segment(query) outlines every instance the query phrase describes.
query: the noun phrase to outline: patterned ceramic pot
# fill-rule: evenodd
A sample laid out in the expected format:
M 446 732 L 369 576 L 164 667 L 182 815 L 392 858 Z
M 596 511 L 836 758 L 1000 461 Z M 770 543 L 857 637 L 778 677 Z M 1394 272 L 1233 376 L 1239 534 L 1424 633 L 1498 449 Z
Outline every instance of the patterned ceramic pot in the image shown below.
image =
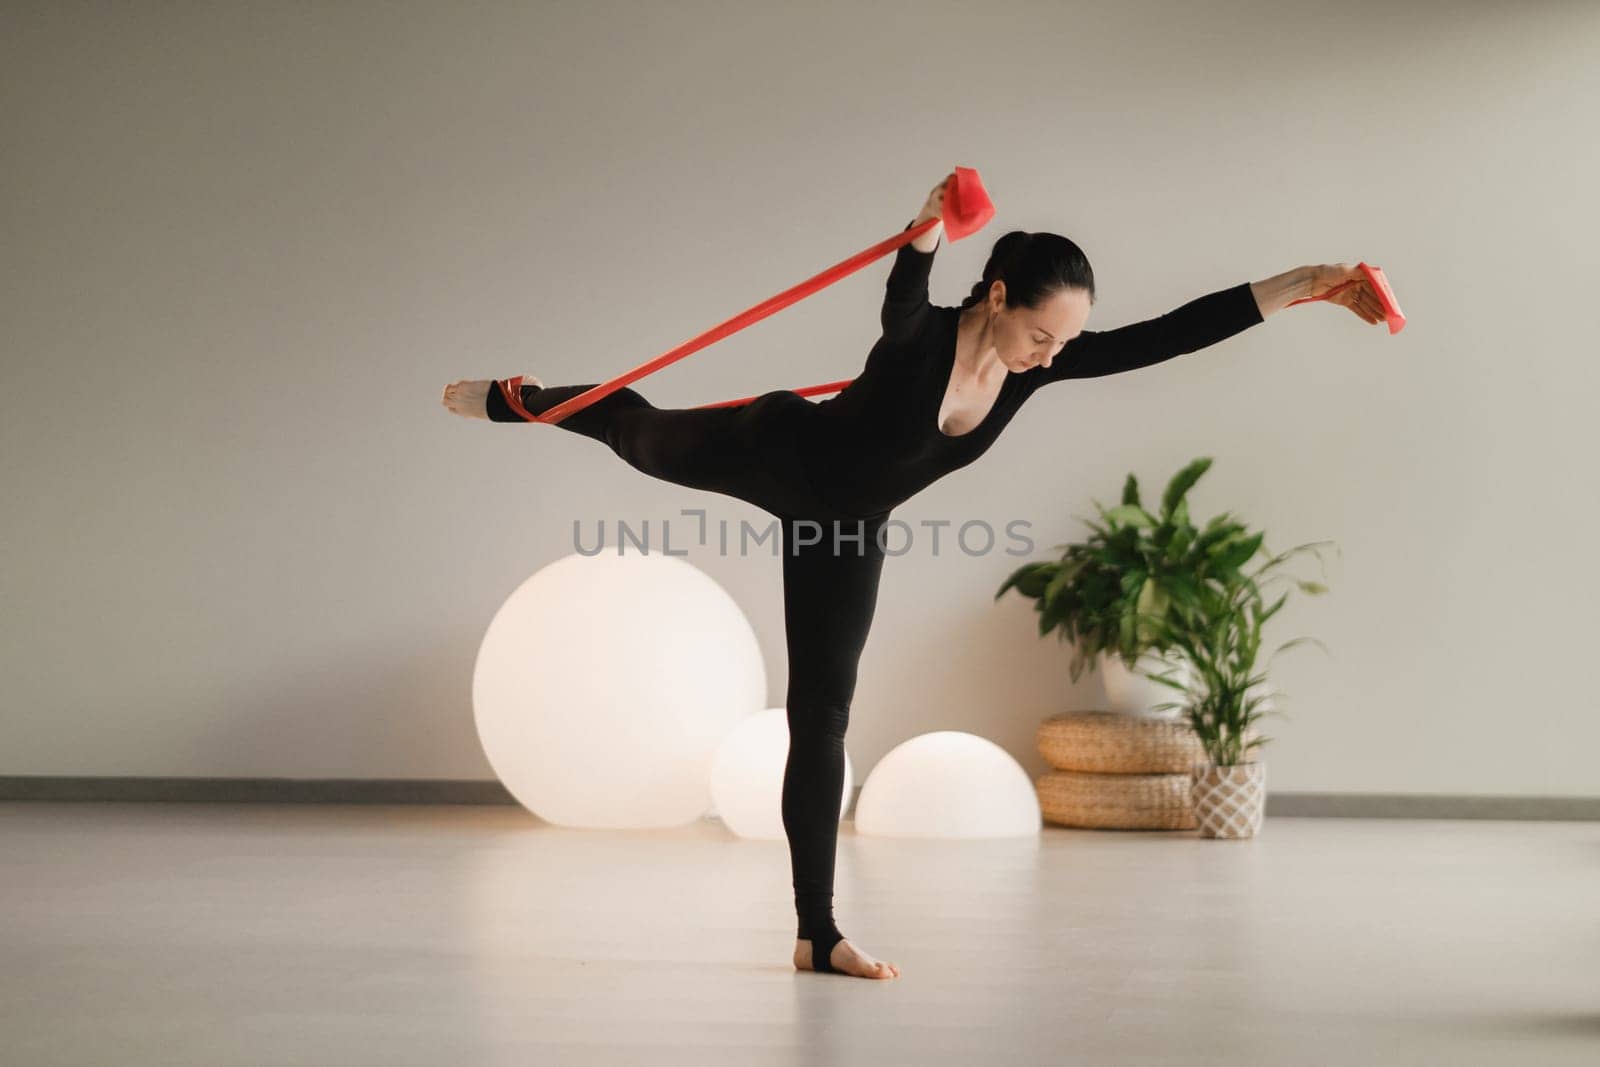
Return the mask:
M 1255 836 L 1262 824 L 1265 804 L 1265 763 L 1250 762 L 1229 766 L 1198 764 L 1191 769 L 1190 797 L 1200 836 L 1215 838 L 1249 838 Z

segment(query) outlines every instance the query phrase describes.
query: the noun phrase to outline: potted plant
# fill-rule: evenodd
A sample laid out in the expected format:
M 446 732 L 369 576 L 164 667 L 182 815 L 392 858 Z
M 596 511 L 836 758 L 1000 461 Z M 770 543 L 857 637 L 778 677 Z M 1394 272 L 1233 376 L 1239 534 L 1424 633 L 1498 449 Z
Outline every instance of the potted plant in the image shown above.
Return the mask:
M 1077 648 L 1068 669 L 1074 682 L 1093 664 L 1099 663 L 1112 709 L 1127 714 L 1168 717 L 1159 701 L 1169 693 L 1147 680 L 1152 669 L 1181 678 L 1189 666 L 1149 620 L 1179 619 L 1196 612 L 1203 589 L 1233 576 L 1260 549 L 1262 534 L 1251 534 L 1225 511 L 1198 529 L 1190 520 L 1186 494 L 1213 463 L 1208 456 L 1192 460 L 1169 481 L 1155 515 L 1141 504 L 1137 479 L 1130 472 L 1125 481 L 1119 506 L 1109 509 L 1094 501 L 1103 523 L 1086 522 L 1093 533 L 1083 541 L 1053 546 L 1064 551 L 1058 560 L 1027 563 L 1011 574 L 995 593 L 996 600 L 1012 587 L 1035 600 L 1041 637 L 1055 629 L 1060 640 L 1073 642 Z
M 1251 754 L 1271 739 L 1257 734 L 1254 728 L 1259 719 L 1281 712 L 1266 710 L 1265 674 L 1252 674 L 1260 646 L 1261 626 L 1284 605 L 1288 590 L 1269 607 L 1263 608 L 1262 586 L 1286 577 L 1310 595 L 1327 592 L 1325 585 L 1278 574 L 1261 582 L 1257 579 L 1298 553 L 1330 542 L 1313 542 L 1273 557 L 1252 575 L 1239 574 L 1200 590 L 1196 610 L 1149 617 L 1145 620 L 1163 643 L 1180 650 L 1192 669 L 1180 679 L 1171 672 L 1150 675 L 1153 681 L 1180 691 L 1184 698 L 1161 706 L 1178 708 L 1204 748 L 1207 761 L 1191 768 L 1190 797 L 1201 837 L 1252 838 L 1262 825 L 1265 801 L 1265 764 Z M 1316 639 L 1301 637 L 1281 644 L 1267 661 L 1292 646 Z

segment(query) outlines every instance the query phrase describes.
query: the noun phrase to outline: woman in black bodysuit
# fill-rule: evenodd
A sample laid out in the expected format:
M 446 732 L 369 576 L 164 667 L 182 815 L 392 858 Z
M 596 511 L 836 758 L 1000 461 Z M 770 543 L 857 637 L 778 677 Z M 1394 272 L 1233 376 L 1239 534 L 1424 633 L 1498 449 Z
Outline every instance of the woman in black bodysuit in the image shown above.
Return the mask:
M 936 479 L 980 457 L 1035 389 L 1060 379 L 1104 376 L 1147 366 L 1221 342 L 1298 298 L 1320 296 L 1362 274 L 1353 264 L 1307 266 L 1207 294 L 1159 317 L 1101 333 L 1082 329 L 1095 296 L 1091 266 L 1077 245 L 1059 234 L 1012 231 L 996 241 L 980 280 L 958 308 L 928 302 L 928 277 L 943 228 L 937 224 L 895 253 L 881 314 L 882 333 L 860 374 L 838 394 L 817 404 L 789 390 L 771 391 L 740 407 L 658 409 L 632 388 L 622 388 L 554 424 L 603 442 L 630 466 L 665 481 L 744 499 L 780 519 L 788 670 L 786 705 L 790 739 L 780 805 L 790 851 L 798 924 L 795 967 L 881 978 L 898 977 L 899 968 L 863 953 L 839 933 L 833 914 L 834 865 L 844 768 L 844 740 L 859 661 L 872 622 L 884 553 L 879 534 L 892 509 Z M 506 401 L 507 381 L 461 381 L 445 389 L 444 404 L 456 413 L 503 422 L 524 421 Z M 522 383 L 518 400 L 534 416 L 596 384 L 553 387 Z M 1384 321 L 1376 296 L 1362 283 L 1329 297 L 1372 323 Z M 942 215 L 942 181 L 907 228 Z

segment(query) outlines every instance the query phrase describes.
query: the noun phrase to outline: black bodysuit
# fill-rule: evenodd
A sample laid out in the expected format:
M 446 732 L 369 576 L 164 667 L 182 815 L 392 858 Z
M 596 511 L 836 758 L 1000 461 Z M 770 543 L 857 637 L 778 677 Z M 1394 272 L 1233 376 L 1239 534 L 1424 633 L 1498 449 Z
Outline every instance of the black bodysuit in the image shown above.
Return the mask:
M 730 495 L 760 507 L 780 520 L 788 670 L 786 710 L 791 738 L 780 800 L 791 859 L 799 938 L 811 940 L 815 969 L 830 972 L 829 952 L 841 937 L 833 916 L 834 867 L 844 770 L 844 740 L 860 657 L 870 629 L 884 554 L 877 536 L 893 508 L 942 476 L 981 457 L 1033 392 L 1050 381 L 1109 375 L 1148 366 L 1219 342 L 1264 319 L 1247 282 L 1210 293 L 1159 317 L 1103 332 L 1085 330 L 1065 344 L 1050 366 L 1007 375 L 990 412 L 970 432 L 952 436 L 939 431 L 937 422 L 952 371 L 960 309 L 929 304 L 928 283 L 934 252 L 923 253 L 906 244 L 896 251 L 881 312 L 882 333 L 860 374 L 838 394 L 817 404 L 789 390 L 768 391 L 742 407 L 658 409 L 632 388 L 621 389 L 553 424 L 596 439 L 641 472 L 683 486 Z M 592 388 L 593 384 L 522 388 L 521 403 L 533 415 Z M 487 413 L 494 422 L 522 422 L 496 386 L 489 391 Z

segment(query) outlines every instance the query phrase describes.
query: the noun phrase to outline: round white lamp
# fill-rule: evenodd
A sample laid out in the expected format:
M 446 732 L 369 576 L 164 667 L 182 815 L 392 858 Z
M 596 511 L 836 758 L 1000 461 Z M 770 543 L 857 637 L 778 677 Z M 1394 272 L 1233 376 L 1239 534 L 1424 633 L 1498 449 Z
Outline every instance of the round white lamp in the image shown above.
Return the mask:
M 542 568 L 516 588 L 493 616 L 480 646 L 473 677 L 474 716 L 481 745 L 501 782 L 520 803 L 545 820 L 569 827 L 634 828 L 679 825 L 701 818 L 709 806 L 708 772 L 718 745 L 736 723 L 766 704 L 766 676 L 759 646 L 748 620 L 730 596 L 707 574 L 676 556 L 607 550 L 591 557 L 573 553 Z
M 711 774 L 711 792 L 714 809 L 732 833 L 744 838 L 785 839 L 781 808 L 782 784 L 788 755 L 789 735 L 786 707 L 769 708 L 742 720 L 724 739 L 714 758 Z M 839 813 L 842 817 L 853 787 L 853 768 L 847 752 Z
M 857 801 L 854 822 L 857 834 L 910 837 L 981 838 L 1037 835 L 1043 823 L 1036 788 L 1027 773 L 1007 751 L 985 738 L 959 731 L 937 731 L 911 738 L 890 751 L 869 773 Z

